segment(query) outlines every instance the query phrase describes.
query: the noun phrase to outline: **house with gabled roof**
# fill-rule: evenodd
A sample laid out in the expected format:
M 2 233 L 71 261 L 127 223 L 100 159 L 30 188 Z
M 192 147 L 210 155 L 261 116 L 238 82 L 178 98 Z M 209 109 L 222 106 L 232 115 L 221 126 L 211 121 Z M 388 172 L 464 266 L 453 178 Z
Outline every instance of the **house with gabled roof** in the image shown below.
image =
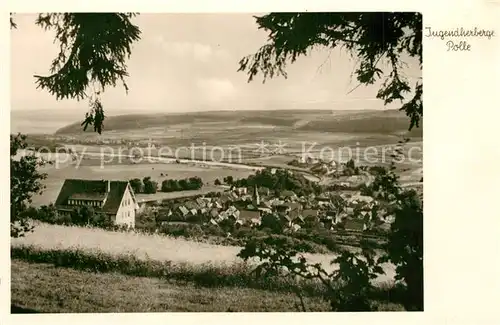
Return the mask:
M 96 213 L 104 213 L 114 224 L 121 225 L 126 225 L 130 227 L 135 227 L 135 221 L 136 211 L 140 208 L 132 188 L 128 181 L 95 180 L 75 179 L 66 179 L 63 184 L 54 204 L 59 214 L 68 215 L 73 211 L 82 206 L 92 207 Z

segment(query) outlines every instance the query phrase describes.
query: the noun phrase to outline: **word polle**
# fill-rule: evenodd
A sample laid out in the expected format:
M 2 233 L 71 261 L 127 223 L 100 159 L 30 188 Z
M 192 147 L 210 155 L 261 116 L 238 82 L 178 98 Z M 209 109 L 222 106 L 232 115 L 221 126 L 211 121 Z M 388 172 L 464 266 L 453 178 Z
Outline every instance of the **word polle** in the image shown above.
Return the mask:
M 448 51 L 470 51 L 471 49 L 471 45 L 466 41 L 461 41 L 457 43 L 454 42 L 450 40 L 446 42 L 447 50 Z

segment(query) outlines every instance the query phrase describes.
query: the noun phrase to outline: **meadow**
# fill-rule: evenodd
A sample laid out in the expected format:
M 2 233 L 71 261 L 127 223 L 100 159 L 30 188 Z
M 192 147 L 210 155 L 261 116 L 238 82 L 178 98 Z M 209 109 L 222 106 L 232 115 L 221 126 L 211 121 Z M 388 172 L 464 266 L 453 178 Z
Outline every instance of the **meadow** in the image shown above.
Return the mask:
M 129 276 L 118 273 L 93 273 L 58 267 L 48 264 L 33 264 L 22 260 L 12 259 L 11 300 L 13 305 L 46 313 L 95 313 L 118 312 L 292 312 L 297 311 L 298 298 L 292 293 L 245 288 L 231 287 L 208 288 L 197 286 L 196 284 L 156 278 Z M 329 311 L 328 303 L 317 297 L 304 297 L 305 304 L 311 312 Z
M 232 267 L 243 262 L 236 256 L 242 247 L 216 245 L 207 243 L 191 241 L 180 238 L 172 238 L 167 236 L 143 234 L 132 232 L 113 232 L 100 229 L 94 229 L 68 226 L 52 225 L 40 223 L 35 228 L 34 232 L 29 234 L 22 238 L 11 239 L 11 247 L 33 246 L 43 250 L 58 249 L 69 249 L 76 248 L 88 251 L 100 251 L 106 253 L 119 255 L 126 254 L 131 254 L 141 259 L 150 259 L 158 261 L 170 261 L 174 263 L 197 265 L 209 264 L 222 267 Z M 330 254 L 305 254 L 304 256 L 312 263 L 321 263 L 326 270 L 334 270 L 338 266 L 329 264 L 336 255 Z M 386 274 L 379 277 L 375 282 L 382 283 L 392 282 L 394 276 L 394 267 L 387 263 L 384 268 Z
M 323 299 L 327 292 L 325 287 L 316 280 L 272 276 L 268 277 L 257 277 L 252 272 L 254 264 L 236 260 L 237 247 L 222 247 L 157 236 L 148 236 L 129 233 L 115 233 L 94 229 L 52 226 L 38 224 L 35 232 L 22 239 L 11 240 L 11 303 L 17 310 L 24 309 L 40 312 L 128 312 L 183 311 L 199 312 L 236 311 L 254 312 L 259 311 L 299 311 L 299 299 L 295 294 L 299 290 L 307 311 L 329 311 L 329 306 Z M 375 281 L 376 286 L 369 293 L 373 310 L 388 311 L 401 310 L 399 289 L 386 279 L 380 278 Z M 306 254 L 309 262 L 325 261 L 331 256 Z
M 239 148 L 243 159 L 252 159 L 259 158 L 263 152 L 266 156 L 279 154 L 277 145 L 282 144 L 286 155 L 295 155 L 302 152 L 304 146 L 309 147 L 314 143 L 318 148 L 311 151 L 319 151 L 323 147 L 335 148 L 344 146 L 363 147 L 396 143 L 404 136 L 414 141 L 422 141 L 422 127 L 411 132 L 407 131 L 408 124 L 405 114 L 396 110 L 365 111 L 359 110 L 334 111 L 322 110 L 296 110 L 290 111 L 233 111 L 166 114 L 139 114 L 110 116 L 106 118 L 104 132 L 100 135 L 93 132 L 83 132 L 79 121 L 54 130 L 55 134 L 48 136 L 52 141 L 58 141 L 72 145 L 79 151 L 78 145 L 85 145 L 86 150 L 101 150 L 96 142 L 139 142 L 143 144 L 153 143 L 157 146 L 170 146 L 173 150 L 181 148 L 179 155 L 190 157 L 190 151 L 181 147 L 202 146 L 209 150 L 214 147 L 223 148 L 227 152 L 235 146 Z M 261 152 L 257 148 L 261 141 L 269 145 Z M 204 155 L 199 147 L 194 155 L 197 160 Z

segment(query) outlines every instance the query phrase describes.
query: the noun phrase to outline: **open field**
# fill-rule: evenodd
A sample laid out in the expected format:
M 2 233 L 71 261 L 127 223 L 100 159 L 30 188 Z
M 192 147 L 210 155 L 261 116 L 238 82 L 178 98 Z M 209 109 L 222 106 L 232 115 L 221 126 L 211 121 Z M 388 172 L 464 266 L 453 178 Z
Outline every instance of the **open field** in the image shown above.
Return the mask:
M 248 312 L 297 311 L 295 305 L 299 301 L 292 293 L 278 293 L 255 289 L 235 288 L 207 288 L 197 287 L 192 284 L 183 284 L 152 278 L 146 278 L 127 276 L 119 274 L 97 274 L 56 267 L 46 264 L 31 264 L 17 260 L 12 260 L 12 304 L 47 313 L 95 313 L 118 312 Z M 310 311 L 328 311 L 328 304 L 318 298 L 305 297 L 306 303 Z
M 57 267 L 46 264 L 30 264 L 26 262 L 14 259 L 12 263 L 11 298 L 12 304 L 46 313 L 73 313 L 134 312 L 248 312 L 297 311 L 295 305 L 299 299 L 292 293 L 277 293 L 263 290 L 240 288 L 205 288 L 196 286 L 192 284 L 178 283 L 161 279 L 127 276 L 115 273 L 98 274 Z M 328 304 L 318 298 L 305 297 L 305 301 L 310 311 L 328 311 Z
M 20 246 L 33 245 L 42 249 L 54 249 L 81 248 L 87 250 L 97 250 L 112 254 L 132 254 L 139 258 L 148 258 L 159 261 L 166 260 L 176 263 L 186 263 L 199 265 L 209 263 L 213 265 L 230 266 L 243 262 L 236 256 L 242 248 L 233 246 L 222 246 L 190 241 L 178 238 L 172 238 L 164 236 L 139 234 L 135 233 L 111 232 L 100 229 L 96 229 L 40 224 L 35 227 L 35 231 L 22 238 L 17 238 L 10 240 L 13 247 Z M 333 270 L 338 267 L 329 263 L 334 258 L 334 254 L 304 254 L 310 263 L 321 263 L 326 270 Z M 391 282 L 394 277 L 394 267 L 387 263 L 384 267 L 386 274 L 379 277 L 376 281 L 380 283 Z
M 218 178 L 221 180 L 225 177 L 231 175 L 235 178 L 242 178 L 254 173 L 250 170 L 240 169 L 234 169 L 212 166 L 208 168 L 196 166 L 189 166 L 185 164 L 137 164 L 133 165 L 125 163 L 120 165 L 104 165 L 102 169 L 99 165 L 87 166 L 66 165 L 58 168 L 55 165 L 47 166 L 42 170 L 49 175 L 43 184 L 47 187 L 42 195 L 38 195 L 33 198 L 33 204 L 36 206 L 47 204 L 54 202 L 65 179 L 73 178 L 80 179 L 125 179 L 142 178 L 149 176 L 160 184 L 165 179 L 180 179 L 197 176 L 201 178 L 206 185 L 201 189 L 197 191 L 189 191 L 193 195 L 202 194 L 214 191 L 220 191 L 217 187 L 213 186 L 214 181 Z M 139 200 L 171 198 L 186 196 L 188 192 L 158 193 L 149 195 L 138 195 Z
M 151 177 L 159 183 L 166 178 L 178 179 L 196 176 L 200 177 L 206 185 L 203 189 L 192 194 L 201 194 L 218 190 L 212 186 L 215 179 L 221 180 L 227 176 L 233 176 L 234 179 L 247 177 L 255 172 L 246 168 L 239 168 L 237 164 L 233 166 L 223 166 L 195 163 L 143 163 L 133 164 L 125 157 L 115 157 L 112 161 L 107 157 L 102 159 L 95 157 L 82 159 L 79 166 L 73 163 L 68 163 L 67 155 L 59 158 L 64 162 L 45 167 L 44 171 L 48 174 L 48 178 L 44 181 L 46 188 L 45 192 L 40 196 L 35 196 L 32 203 L 36 206 L 49 203 L 54 201 L 65 179 L 70 178 L 99 179 L 125 179 Z M 332 151 L 317 152 L 322 148 L 308 152 L 312 155 L 326 160 L 330 159 L 330 152 L 334 152 L 336 161 L 346 161 L 352 157 L 358 165 L 389 165 L 391 158 L 391 149 L 395 145 L 379 145 L 368 148 L 356 147 L 349 149 L 344 148 Z M 409 143 L 404 146 L 405 159 L 399 164 L 401 181 L 405 183 L 411 183 L 418 182 L 422 176 L 423 146 L 422 141 Z M 257 158 L 247 158 L 246 162 L 261 166 L 288 168 L 294 168 L 287 165 L 289 161 L 299 158 L 298 154 L 280 154 Z M 141 199 L 172 198 L 186 195 L 186 193 L 178 192 L 174 193 L 158 193 L 154 195 L 141 196 Z M 96 147 L 92 149 L 100 150 Z
M 168 137 L 174 137 L 179 133 L 198 134 L 202 128 L 206 134 L 216 135 L 223 129 L 230 131 L 244 129 L 248 132 L 255 132 L 269 130 L 270 133 L 282 130 L 292 129 L 300 132 L 313 130 L 319 132 L 392 134 L 396 135 L 404 134 L 408 126 L 408 121 L 405 113 L 395 110 L 378 110 L 374 111 L 358 110 L 293 110 L 241 111 L 221 111 L 169 114 L 139 114 L 115 116 L 110 116 L 106 121 L 105 128 L 106 132 L 116 132 L 130 130 L 148 130 L 148 134 L 155 135 L 164 134 Z M 80 122 L 75 123 L 61 128 L 55 133 L 62 134 L 73 134 L 82 133 Z
M 93 132 L 83 132 L 80 122 L 60 127 L 54 136 L 46 136 L 47 140 L 73 144 L 112 143 L 117 141 L 150 142 L 162 146 L 170 146 L 174 148 L 193 145 L 211 147 L 237 146 L 242 149 L 244 158 L 256 158 L 255 146 L 262 141 L 271 145 L 267 148 L 272 152 L 272 146 L 280 141 L 285 144 L 284 149 L 289 153 L 300 152 L 304 145 L 316 144 L 320 146 L 367 146 L 396 143 L 403 135 L 415 141 L 422 141 L 422 128 L 407 133 L 408 119 L 404 113 L 396 110 L 365 111 L 355 110 L 338 111 L 320 110 L 293 110 L 291 111 L 235 111 L 165 114 L 138 114 L 107 117 L 103 133 L 99 135 Z M 11 123 L 15 124 L 19 117 L 11 117 Z M 82 118 L 74 116 L 78 121 Z
M 298 298 L 292 293 L 233 287 L 219 287 L 205 288 L 189 283 L 163 279 L 128 276 L 116 273 L 93 273 L 58 267 L 47 264 L 34 264 L 13 258 L 11 266 L 11 303 L 18 307 L 48 313 L 123 312 L 271 312 L 290 312 L 297 311 Z M 328 304 L 319 298 L 304 296 L 303 300 L 307 311 L 317 312 L 330 310 Z M 378 310 L 402 310 L 399 305 L 391 303 L 381 303 Z
M 326 160 L 346 161 L 353 157 L 357 165 L 387 165 L 390 161 L 390 147 L 407 135 L 411 141 L 406 147 L 406 152 L 411 151 L 411 158 L 403 161 L 402 182 L 419 182 L 422 172 L 422 128 L 407 133 L 408 120 L 405 114 L 396 110 L 364 111 L 293 110 L 289 111 L 236 111 L 166 114 L 139 114 L 107 117 L 103 134 L 99 135 L 93 132 L 83 132 L 79 122 L 68 125 L 69 115 L 55 120 L 62 124 L 54 135 L 37 135 L 32 137 L 33 144 L 43 145 L 44 141 L 51 145 L 68 146 L 80 154 L 84 152 L 92 153 L 109 152 L 112 147 L 115 154 L 129 154 L 132 147 L 141 147 L 144 153 L 155 157 L 163 155 L 189 159 L 227 161 L 239 164 L 252 164 L 270 167 L 290 168 L 287 163 L 305 153 Z M 45 194 L 34 198 L 34 205 L 46 204 L 54 200 L 64 178 L 113 179 L 126 179 L 149 176 L 161 183 L 161 173 L 168 174 L 168 178 L 200 177 L 204 182 L 212 184 L 215 179 L 231 175 L 235 178 L 247 177 L 252 172 L 236 168 L 187 164 L 131 164 L 128 158 L 115 158 L 100 168 L 101 160 L 87 157 L 81 161 L 80 168 L 76 169 L 66 162 L 59 169 L 49 168 Z M 26 118 L 25 114 L 12 114 L 11 123 L 15 124 Z M 146 149 L 150 144 L 163 150 Z M 75 121 L 82 118 L 74 114 Z M 42 124 L 49 119 L 42 119 Z M 67 155 L 63 159 L 68 162 Z M 259 147 L 264 142 L 264 147 Z

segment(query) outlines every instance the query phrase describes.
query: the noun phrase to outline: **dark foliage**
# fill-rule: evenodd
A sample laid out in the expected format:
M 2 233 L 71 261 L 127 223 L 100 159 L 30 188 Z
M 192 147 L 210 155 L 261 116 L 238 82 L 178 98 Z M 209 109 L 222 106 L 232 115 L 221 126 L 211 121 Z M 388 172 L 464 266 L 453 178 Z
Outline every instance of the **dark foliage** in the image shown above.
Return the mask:
M 32 226 L 29 223 L 24 213 L 31 202 L 33 195 L 41 194 L 44 188 L 42 181 L 46 178 L 47 174 L 39 172 L 39 168 L 47 163 L 42 160 L 33 153 L 29 153 L 21 157 L 16 157 L 19 151 L 27 148 L 26 136 L 19 134 L 16 136 L 10 135 L 10 183 L 11 191 L 10 193 L 11 237 L 17 237 L 24 236 L 25 233 L 32 230 Z
M 269 168 L 268 168 L 258 172 L 254 175 L 250 175 L 247 179 L 238 179 L 232 183 L 236 186 L 251 186 L 255 185 L 261 187 L 272 189 L 277 192 L 287 190 L 293 191 L 295 194 L 300 195 L 319 194 L 321 191 L 321 186 L 314 182 L 310 181 L 303 176 L 297 173 L 290 174 L 289 170 L 281 169 L 277 169 L 273 174 Z
M 87 98 L 90 102 L 90 110 L 86 115 L 82 125 L 85 129 L 92 124 L 96 132 L 101 133 L 103 129 L 104 113 L 103 106 L 99 98 L 100 94 L 108 87 L 114 87 L 121 81 L 127 92 L 128 89 L 125 79 L 128 75 L 126 61 L 131 55 L 132 44 L 140 39 L 140 30 L 131 21 L 135 14 L 129 13 L 44 13 L 39 15 L 35 23 L 46 30 L 51 30 L 55 32 L 55 42 L 59 44 L 59 53 L 50 65 L 50 75 L 46 76 L 35 75 L 37 87 L 47 91 L 58 99 L 74 98 L 80 100 Z M 11 15 L 11 29 L 16 27 Z
M 197 177 L 192 177 L 185 179 L 178 180 L 172 179 L 167 179 L 162 182 L 161 187 L 161 191 L 164 192 L 187 191 L 185 190 L 197 190 L 202 188 L 203 182 L 201 178 Z
M 148 194 L 153 194 L 157 192 L 158 186 L 157 182 L 154 181 L 150 178 L 152 177 L 145 177 L 143 180 L 143 184 L 144 188 L 143 193 Z
M 142 193 L 144 189 L 144 185 L 141 179 L 137 178 L 133 178 L 135 179 L 131 179 L 129 182 L 135 194 L 136 193 Z
M 252 81 L 258 73 L 262 73 L 264 80 L 278 76 L 287 77 L 286 64 L 295 62 L 298 57 L 306 55 L 315 47 L 326 47 L 331 49 L 340 47 L 348 51 L 358 62 L 355 72 L 357 80 L 361 85 L 369 85 L 381 78 L 385 78 L 376 98 L 382 99 L 386 105 L 397 100 L 403 102 L 408 94 L 413 90 L 413 98 L 403 103 L 401 108 L 410 119 L 410 130 L 414 127 L 418 127 L 423 116 L 422 103 L 422 80 L 418 80 L 415 85 L 411 85 L 402 72 L 405 57 L 416 57 L 422 67 L 422 17 L 421 13 L 401 12 L 372 12 L 368 13 L 352 12 L 341 13 L 272 13 L 255 18 L 258 25 L 269 33 L 268 43 L 264 45 L 254 54 L 241 59 L 239 70 L 248 72 L 248 80 Z M 389 75 L 383 76 L 383 64 L 390 67 Z

